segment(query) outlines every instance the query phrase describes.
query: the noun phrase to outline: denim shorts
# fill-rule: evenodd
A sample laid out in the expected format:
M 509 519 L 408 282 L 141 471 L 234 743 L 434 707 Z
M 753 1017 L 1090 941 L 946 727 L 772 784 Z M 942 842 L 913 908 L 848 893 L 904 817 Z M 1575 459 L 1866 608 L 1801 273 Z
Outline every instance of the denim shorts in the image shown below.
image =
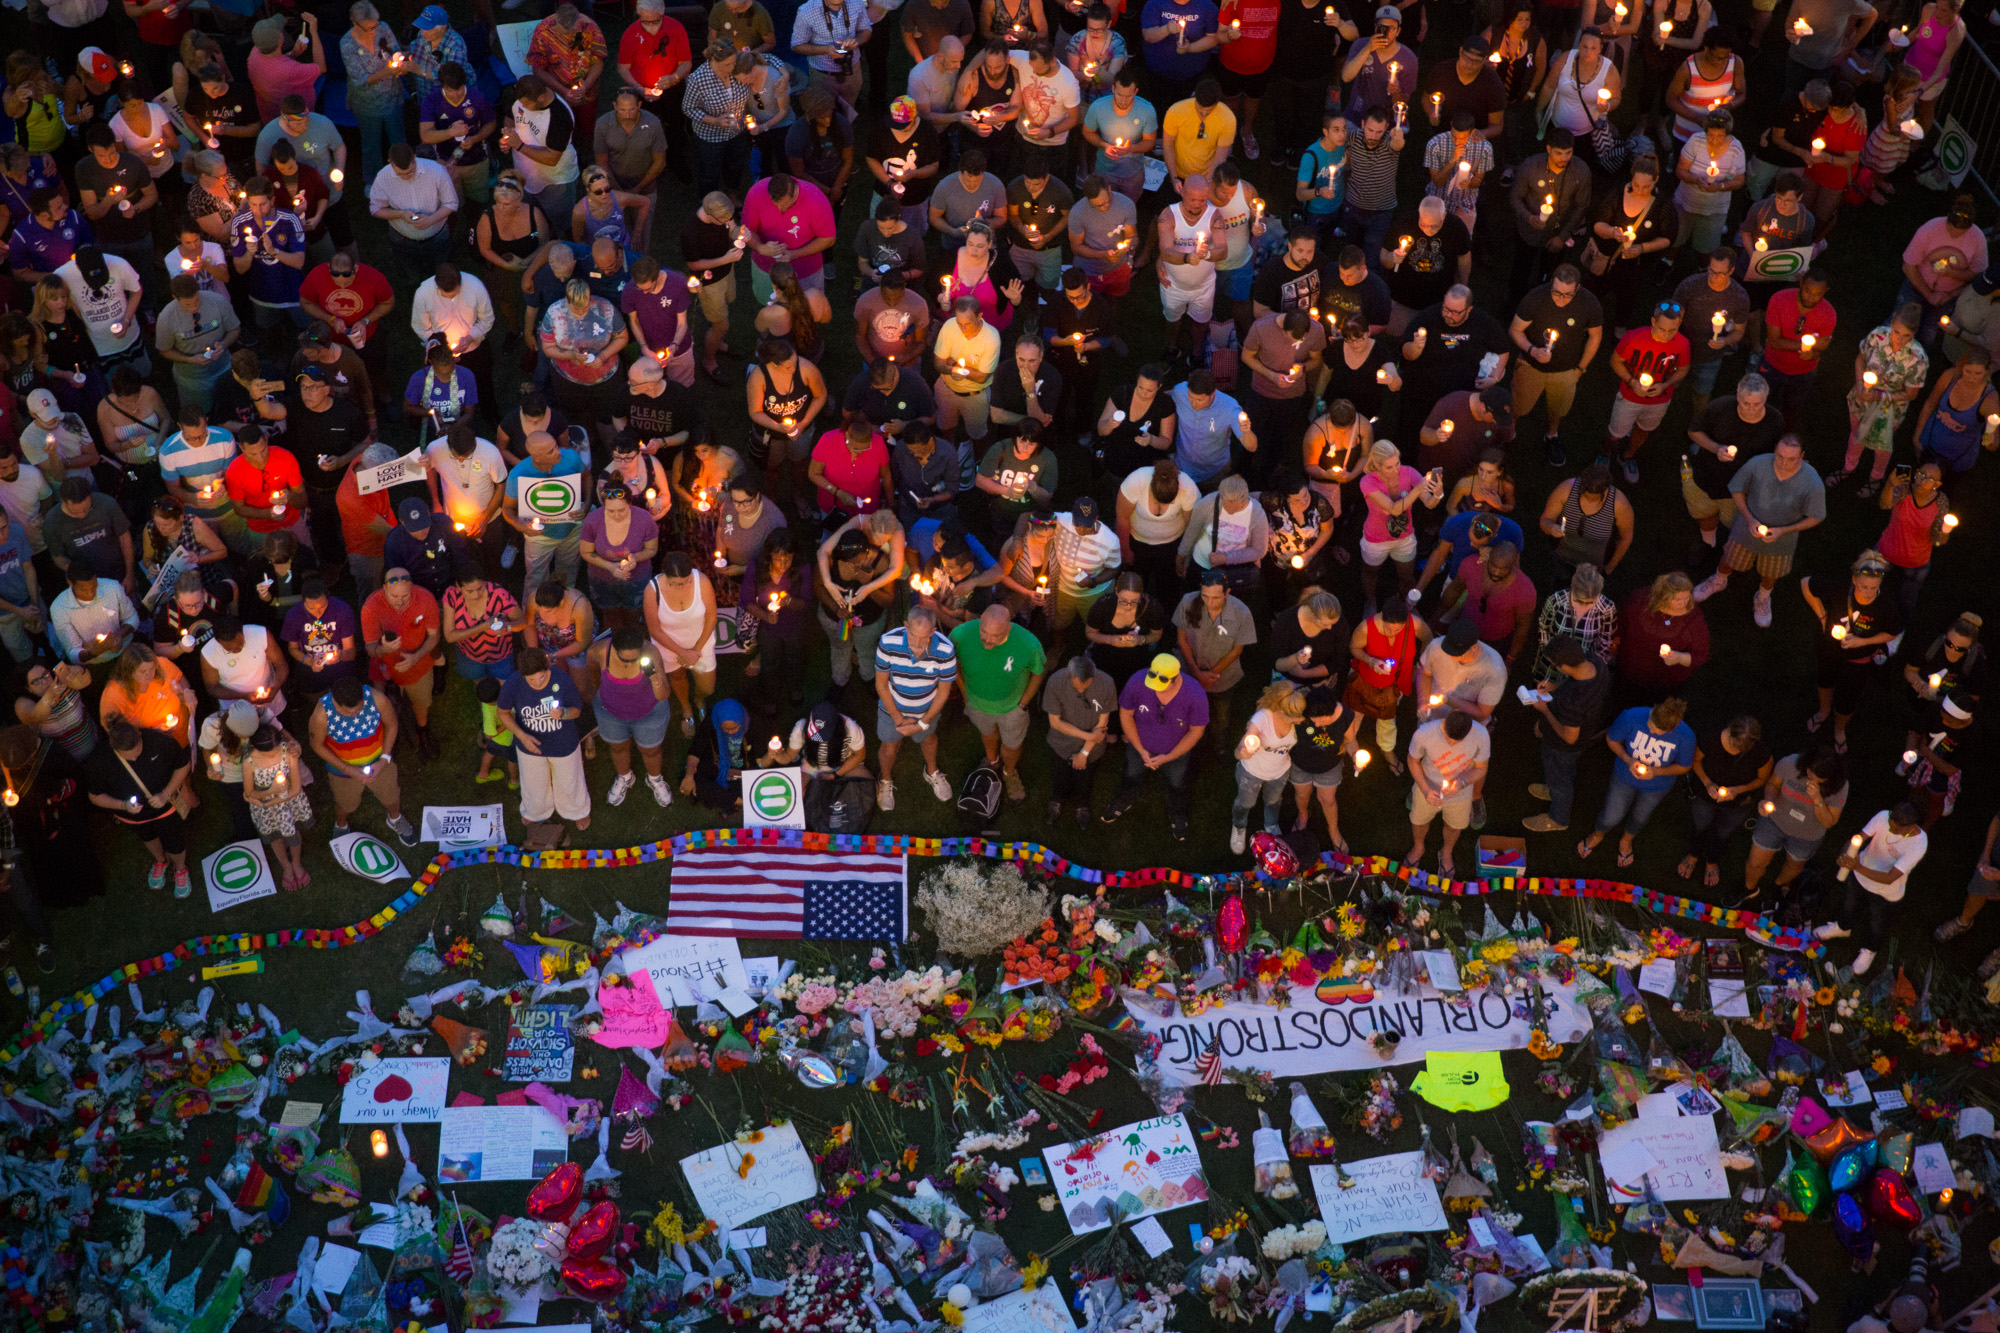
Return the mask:
M 903 719 L 893 715 L 878 702 L 877 738 L 880 743 L 891 743 L 904 741 L 921 742 L 935 736 L 938 724 L 935 720 L 927 728 L 922 728 L 906 737 L 897 730 L 898 722 Z
M 601 702 L 592 702 L 600 738 L 612 744 L 635 742 L 642 750 L 658 749 L 663 743 L 670 723 L 672 707 L 671 700 L 659 700 L 647 716 L 634 720 L 624 720 L 611 715 Z
M 454 666 L 456 672 L 464 678 L 475 682 L 488 676 L 503 682 L 516 674 L 512 652 L 501 660 L 489 663 L 474 661 L 461 650 L 456 650 Z
M 1786 833 L 1771 818 L 1760 816 L 1753 830 L 1752 839 L 1755 846 L 1766 851 L 1783 850 L 1788 858 L 1802 862 L 1809 860 L 1824 840 L 1824 836 L 1803 837 Z
M 1288 781 L 1295 786 L 1310 786 L 1315 788 L 1328 790 L 1338 788 L 1343 781 L 1345 766 L 1344 761 L 1323 772 L 1313 773 L 1307 772 L 1294 763 L 1288 775 Z

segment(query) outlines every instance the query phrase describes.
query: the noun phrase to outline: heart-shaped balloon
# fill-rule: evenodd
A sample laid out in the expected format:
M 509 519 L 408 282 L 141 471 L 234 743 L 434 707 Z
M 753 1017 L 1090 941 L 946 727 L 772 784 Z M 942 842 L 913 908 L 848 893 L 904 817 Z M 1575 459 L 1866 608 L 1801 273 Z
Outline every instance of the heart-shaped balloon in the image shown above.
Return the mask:
M 570 1227 L 568 1242 L 568 1254 L 571 1259 L 595 1259 L 602 1255 L 616 1237 L 620 1222 L 618 1209 L 610 1202 L 601 1202 L 590 1209 Z
M 1794 1162 L 1784 1181 L 1785 1187 L 1799 1211 L 1809 1217 L 1816 1213 L 1819 1204 L 1826 1200 L 1830 1192 L 1824 1171 L 1817 1161 L 1808 1157 Z
M 1870 1141 L 1846 1150 L 1835 1159 L 1827 1171 L 1828 1184 L 1836 1193 L 1844 1193 L 1861 1185 L 1876 1164 L 1877 1144 Z
M 559 1222 L 549 1222 L 544 1224 L 541 1232 L 533 1243 L 533 1248 L 546 1256 L 552 1265 L 560 1265 L 567 1256 L 569 1229 L 566 1224 Z
M 1907 1176 L 1911 1170 L 1914 1146 L 1914 1134 L 1908 1131 L 1896 1131 L 1880 1135 L 1877 1140 L 1879 1147 L 1878 1164 Z
M 1906 1232 L 1915 1227 L 1923 1219 L 1920 1206 L 1903 1175 L 1884 1167 L 1877 1169 L 1869 1179 L 1866 1193 L 1868 1213 L 1877 1221 Z
M 560 1275 L 566 1288 L 577 1298 L 594 1303 L 603 1303 L 616 1299 L 623 1291 L 627 1283 L 627 1275 L 615 1265 L 601 1258 L 583 1260 L 572 1257 L 561 1265 Z
M 1836 1239 L 1847 1250 L 1857 1263 L 1865 1264 L 1873 1254 L 1875 1241 L 1860 1203 L 1853 1194 L 1843 1194 L 1836 1197 L 1834 1204 L 1834 1230 Z
M 575 1212 L 581 1200 L 583 1187 L 582 1168 L 575 1162 L 565 1162 L 555 1168 L 529 1191 L 526 1203 L 526 1215 L 539 1221 L 567 1221 Z
M 1844 1118 L 1835 1118 L 1831 1123 L 1805 1139 L 1807 1146 L 1822 1164 L 1830 1163 L 1847 1150 L 1869 1140 L 1872 1136 L 1865 1134 Z

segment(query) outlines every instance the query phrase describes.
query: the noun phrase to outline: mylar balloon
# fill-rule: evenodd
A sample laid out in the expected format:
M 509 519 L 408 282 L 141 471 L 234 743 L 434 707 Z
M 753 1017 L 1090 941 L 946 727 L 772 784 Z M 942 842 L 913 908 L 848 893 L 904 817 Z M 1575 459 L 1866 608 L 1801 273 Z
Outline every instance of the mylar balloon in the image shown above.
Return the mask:
M 554 1169 L 528 1193 L 525 1210 L 528 1216 L 540 1221 L 567 1221 L 575 1212 L 581 1200 L 583 1185 L 581 1165 L 573 1162 L 565 1162 Z
M 832 1088 L 841 1084 L 842 1077 L 838 1069 L 824 1057 L 816 1053 L 793 1046 L 778 1051 L 778 1060 L 806 1087 L 820 1089 Z
M 1877 1145 L 1872 1141 L 1848 1149 L 1835 1159 L 1827 1171 L 1828 1184 L 1837 1193 L 1844 1193 L 1857 1187 L 1864 1181 L 1876 1162 Z
M 1863 1133 L 1847 1120 L 1836 1117 L 1831 1124 L 1813 1134 L 1805 1140 L 1808 1147 L 1822 1164 L 1830 1163 L 1844 1151 L 1870 1140 L 1872 1136 Z
M 1820 1164 L 1809 1157 L 1796 1161 L 1783 1183 L 1798 1210 L 1809 1217 L 1815 1214 L 1820 1204 L 1826 1201 L 1830 1193 L 1825 1173 Z
M 1865 1214 L 1858 1200 L 1851 1194 L 1841 1194 L 1834 1200 L 1834 1230 L 1836 1238 L 1857 1263 L 1866 1263 L 1874 1252 L 1874 1240 Z
M 1241 949 L 1247 934 L 1247 922 L 1241 898 L 1233 895 L 1224 903 L 1216 923 L 1216 942 L 1225 953 L 1234 954 Z
M 1911 1170 L 1915 1135 L 1908 1131 L 1897 1131 L 1883 1134 L 1878 1137 L 1879 1153 L 1878 1160 L 1879 1164 L 1907 1176 Z
M 616 1237 L 620 1219 L 617 1208 L 609 1202 L 600 1202 L 570 1226 L 568 1241 L 568 1258 L 585 1260 L 597 1258 L 605 1252 Z
M 627 1282 L 626 1274 L 615 1265 L 601 1258 L 583 1260 L 572 1257 L 561 1265 L 560 1274 L 565 1287 L 579 1299 L 595 1303 L 604 1303 L 617 1298 L 623 1291 Z
M 1920 1207 L 1906 1180 L 1898 1173 L 1885 1167 L 1876 1170 L 1869 1180 L 1866 1193 L 1868 1212 L 1875 1220 L 1907 1232 L 1922 1220 Z

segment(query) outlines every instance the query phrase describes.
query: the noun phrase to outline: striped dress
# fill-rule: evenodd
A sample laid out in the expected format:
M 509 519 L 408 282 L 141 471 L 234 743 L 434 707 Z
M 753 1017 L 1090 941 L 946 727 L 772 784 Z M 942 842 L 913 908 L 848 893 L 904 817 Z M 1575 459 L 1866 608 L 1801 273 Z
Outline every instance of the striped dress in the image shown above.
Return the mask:
M 1860 161 L 1862 167 L 1880 177 L 1889 175 L 1901 167 L 1910 155 L 1913 141 L 1900 130 L 1903 121 L 1913 117 L 1920 90 L 1912 89 L 1903 98 L 1885 102 L 1884 114 L 1865 143 Z

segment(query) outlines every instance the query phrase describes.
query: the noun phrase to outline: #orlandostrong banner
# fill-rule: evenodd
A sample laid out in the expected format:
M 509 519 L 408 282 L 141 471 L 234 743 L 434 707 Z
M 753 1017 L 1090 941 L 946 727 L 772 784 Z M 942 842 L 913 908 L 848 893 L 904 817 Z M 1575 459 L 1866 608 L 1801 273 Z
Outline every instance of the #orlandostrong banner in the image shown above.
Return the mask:
M 1285 1009 L 1248 1001 L 1231 1001 L 1193 1017 L 1161 1017 L 1143 1000 L 1131 996 L 1127 1008 L 1143 1031 L 1160 1038 L 1159 1067 L 1169 1085 L 1186 1086 L 1199 1082 L 1196 1063 L 1212 1041 L 1217 1041 L 1225 1065 L 1255 1068 L 1281 1078 L 1422 1062 L 1432 1051 L 1491 1051 L 1526 1048 L 1532 1031 L 1525 1003 L 1489 990 L 1442 995 L 1427 990 L 1378 990 L 1365 982 L 1342 982 L 1295 990 Z M 1577 1003 L 1571 986 L 1547 986 L 1549 1036 L 1558 1043 L 1576 1041 L 1590 1030 L 1588 1014 Z M 1374 1033 L 1393 1030 L 1401 1035 L 1393 1055 L 1386 1060 L 1370 1045 Z

